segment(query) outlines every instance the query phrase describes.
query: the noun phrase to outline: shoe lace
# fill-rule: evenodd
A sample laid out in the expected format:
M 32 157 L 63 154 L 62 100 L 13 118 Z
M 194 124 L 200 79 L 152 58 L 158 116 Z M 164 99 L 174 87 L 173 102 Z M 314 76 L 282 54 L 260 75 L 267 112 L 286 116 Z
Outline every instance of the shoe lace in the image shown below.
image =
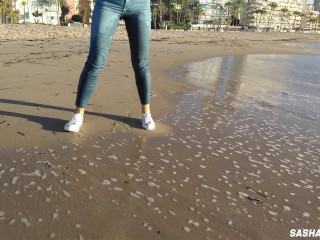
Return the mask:
M 147 123 L 151 123 L 151 114 L 144 114 L 144 122 Z
M 71 124 L 75 124 L 79 121 L 81 117 L 78 115 L 74 115 L 70 121 L 69 123 Z

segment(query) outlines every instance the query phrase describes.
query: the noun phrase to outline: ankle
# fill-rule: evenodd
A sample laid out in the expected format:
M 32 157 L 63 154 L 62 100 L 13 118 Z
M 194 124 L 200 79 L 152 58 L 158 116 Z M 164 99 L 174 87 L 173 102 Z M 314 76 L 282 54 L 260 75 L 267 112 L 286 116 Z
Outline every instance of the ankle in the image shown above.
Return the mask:
M 77 114 L 84 115 L 85 108 L 82 108 L 76 107 L 74 111 L 74 114 Z
M 150 114 L 150 104 L 145 104 L 147 105 L 142 105 L 142 113 Z

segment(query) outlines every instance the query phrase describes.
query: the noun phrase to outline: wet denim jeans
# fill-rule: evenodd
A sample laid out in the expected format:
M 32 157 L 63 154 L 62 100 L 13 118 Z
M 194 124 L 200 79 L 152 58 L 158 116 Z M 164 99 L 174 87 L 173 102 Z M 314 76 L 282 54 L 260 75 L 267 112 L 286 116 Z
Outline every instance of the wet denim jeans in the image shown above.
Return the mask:
M 90 49 L 88 57 L 83 70 L 80 76 L 78 87 L 76 102 L 76 106 L 85 108 L 95 88 L 97 80 L 103 67 L 105 66 L 111 42 L 118 25 L 119 19 L 123 19 L 125 22 L 130 44 L 131 56 L 131 60 L 135 75 L 136 84 L 140 99 L 141 104 L 149 104 L 151 100 L 151 77 L 149 68 L 148 57 L 151 22 L 150 0 L 97 0 L 94 8 L 91 28 Z

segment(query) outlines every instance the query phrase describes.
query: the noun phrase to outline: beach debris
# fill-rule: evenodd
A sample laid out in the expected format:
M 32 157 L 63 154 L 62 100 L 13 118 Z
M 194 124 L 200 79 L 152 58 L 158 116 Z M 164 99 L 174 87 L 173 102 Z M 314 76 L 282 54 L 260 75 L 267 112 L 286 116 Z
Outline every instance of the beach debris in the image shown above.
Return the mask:
M 66 197 L 70 197 L 72 195 L 70 193 L 64 190 L 62 191 L 63 193 Z
M 191 230 L 189 227 L 185 226 L 183 226 L 183 230 L 186 232 L 190 232 Z
M 23 148 L 18 148 L 20 149 L 16 149 L 15 152 L 18 153 L 22 152 L 23 150 Z
M 253 198 L 249 196 L 246 198 L 249 199 L 252 203 L 257 204 L 264 203 L 260 200 L 255 198 Z
M 305 219 L 306 218 L 310 217 L 310 214 L 306 212 L 303 212 L 302 215 Z
M 228 220 L 227 223 L 229 226 L 232 226 L 233 224 L 232 220 Z
M 81 175 L 85 175 L 87 172 L 86 171 L 82 169 L 78 169 L 78 171 Z
M 269 214 L 273 216 L 277 216 L 279 214 L 277 213 L 272 211 L 268 211 Z
M 20 222 L 23 223 L 26 228 L 28 228 L 32 225 L 31 224 L 28 219 L 23 217 L 23 218 L 20 219 Z
M 18 180 L 18 176 L 14 176 L 13 178 L 12 176 L 11 183 L 13 185 L 15 185 L 16 184 Z
M 31 176 L 41 177 L 42 177 L 42 176 L 39 170 L 34 170 L 33 172 L 29 173 L 21 173 L 21 175 L 26 176 L 33 177 Z
M 291 211 L 291 208 L 287 206 L 282 206 L 283 210 L 286 211 Z
M 266 195 L 250 187 L 245 187 L 248 189 L 246 190 L 252 191 L 256 193 L 265 198 L 268 198 Z
M 103 185 L 110 185 L 111 183 L 111 181 L 106 179 L 107 180 L 102 180 L 101 183 Z

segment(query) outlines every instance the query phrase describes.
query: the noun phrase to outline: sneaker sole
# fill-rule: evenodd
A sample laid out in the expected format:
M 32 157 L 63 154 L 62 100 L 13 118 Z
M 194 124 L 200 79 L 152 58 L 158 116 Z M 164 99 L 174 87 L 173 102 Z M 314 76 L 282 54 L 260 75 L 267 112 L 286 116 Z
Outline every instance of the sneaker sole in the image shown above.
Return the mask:
M 81 126 L 78 128 L 74 129 L 70 129 L 66 127 L 64 127 L 64 130 L 67 132 L 79 132 L 81 128 Z

